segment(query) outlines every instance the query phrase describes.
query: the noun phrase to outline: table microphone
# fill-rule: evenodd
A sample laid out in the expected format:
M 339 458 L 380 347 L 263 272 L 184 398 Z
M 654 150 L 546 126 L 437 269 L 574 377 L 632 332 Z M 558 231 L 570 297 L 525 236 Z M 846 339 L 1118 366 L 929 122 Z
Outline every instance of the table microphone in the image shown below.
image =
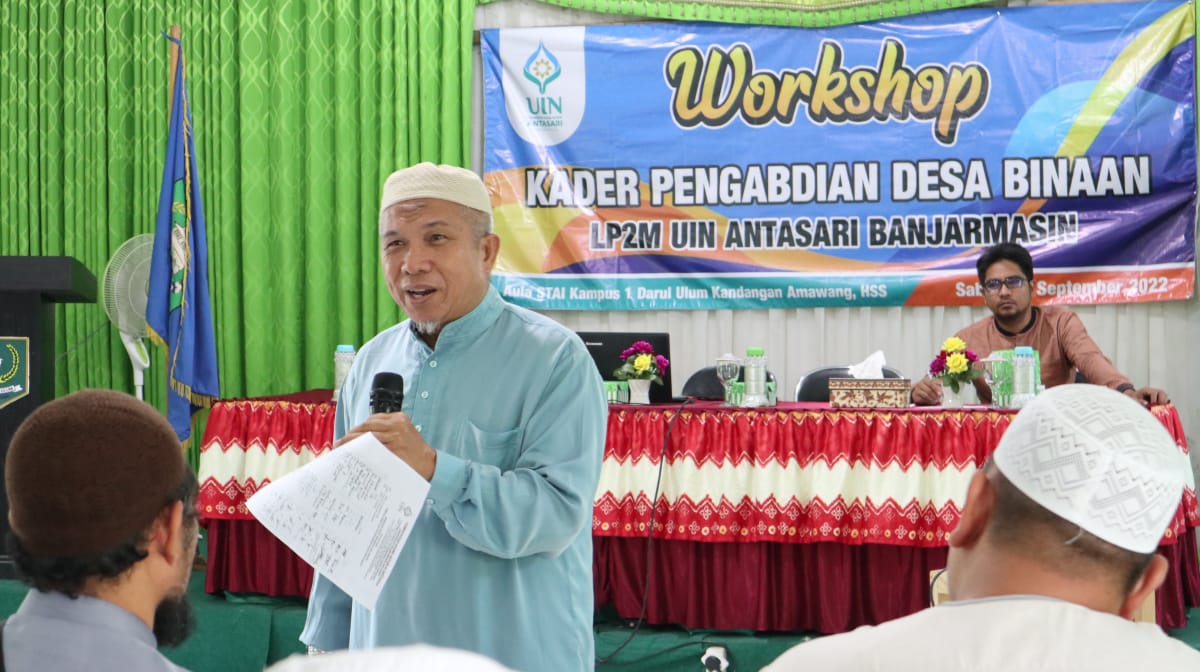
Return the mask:
M 401 375 L 389 372 L 380 372 L 374 376 L 370 398 L 371 413 L 391 413 L 401 411 L 404 394 L 404 383 Z

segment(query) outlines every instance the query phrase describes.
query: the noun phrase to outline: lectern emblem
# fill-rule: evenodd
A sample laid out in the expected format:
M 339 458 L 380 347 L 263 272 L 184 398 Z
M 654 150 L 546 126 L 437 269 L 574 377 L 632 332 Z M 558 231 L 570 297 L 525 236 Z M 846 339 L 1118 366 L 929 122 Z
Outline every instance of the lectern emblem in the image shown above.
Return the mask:
M 28 395 L 29 391 L 29 364 L 28 360 L 29 346 L 29 339 L 25 337 L 0 337 L 0 409 Z

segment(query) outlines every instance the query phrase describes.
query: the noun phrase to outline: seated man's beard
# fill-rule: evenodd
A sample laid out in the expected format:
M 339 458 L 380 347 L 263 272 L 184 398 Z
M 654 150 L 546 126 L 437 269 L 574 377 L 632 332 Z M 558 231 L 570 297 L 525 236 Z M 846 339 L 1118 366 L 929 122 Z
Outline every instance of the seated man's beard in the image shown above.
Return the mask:
M 178 595 L 170 596 L 163 599 L 156 608 L 152 630 L 158 646 L 169 648 L 176 646 L 185 641 L 194 629 L 195 623 L 190 603 L 185 591 Z

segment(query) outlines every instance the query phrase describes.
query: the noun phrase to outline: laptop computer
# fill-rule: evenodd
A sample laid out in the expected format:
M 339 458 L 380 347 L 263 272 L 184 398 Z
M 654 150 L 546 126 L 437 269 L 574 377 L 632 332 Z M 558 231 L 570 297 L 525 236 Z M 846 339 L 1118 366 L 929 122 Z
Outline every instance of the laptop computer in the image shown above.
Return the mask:
M 650 343 L 655 353 L 671 359 L 669 334 L 661 332 L 614 332 L 582 331 L 577 333 L 587 348 L 603 380 L 614 380 L 613 372 L 621 366 L 622 360 L 620 355 L 636 341 L 643 340 Z M 649 398 L 651 403 L 671 403 L 673 399 L 672 394 L 671 367 L 664 373 L 662 385 L 650 384 Z

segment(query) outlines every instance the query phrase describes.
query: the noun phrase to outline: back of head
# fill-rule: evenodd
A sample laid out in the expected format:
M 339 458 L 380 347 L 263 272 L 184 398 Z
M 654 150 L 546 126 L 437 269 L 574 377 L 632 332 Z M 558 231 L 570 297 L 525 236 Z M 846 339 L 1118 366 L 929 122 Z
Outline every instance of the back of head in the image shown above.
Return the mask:
M 128 395 L 108 390 L 83 390 L 44 404 L 27 417 L 13 436 L 6 456 L 5 477 L 11 530 L 19 568 L 38 588 L 76 592 L 84 576 L 61 576 L 72 559 L 81 559 L 84 569 L 111 576 L 123 568 L 101 560 L 98 568 L 86 569 L 112 550 L 135 543 L 166 506 L 195 493 L 195 483 L 177 438 L 169 423 L 152 407 Z M 53 577 L 28 576 L 54 564 Z
M 977 273 L 980 283 L 985 282 L 987 270 L 998 261 L 1009 261 L 1017 265 L 1028 280 L 1032 281 L 1034 273 L 1032 256 L 1024 247 L 1016 243 L 1004 242 L 993 246 L 984 251 L 977 261 Z
M 1065 563 L 1074 558 L 1102 566 L 1106 565 L 1127 579 L 1130 572 L 1140 572 L 1157 546 L 1178 507 L 1187 474 L 1182 454 L 1166 430 L 1145 408 L 1127 396 L 1101 386 L 1078 384 L 1053 387 L 1038 396 L 1018 414 L 1003 436 L 992 458 L 999 473 L 996 504 L 990 527 L 1001 543 L 1026 545 L 1026 550 L 1050 563 Z

